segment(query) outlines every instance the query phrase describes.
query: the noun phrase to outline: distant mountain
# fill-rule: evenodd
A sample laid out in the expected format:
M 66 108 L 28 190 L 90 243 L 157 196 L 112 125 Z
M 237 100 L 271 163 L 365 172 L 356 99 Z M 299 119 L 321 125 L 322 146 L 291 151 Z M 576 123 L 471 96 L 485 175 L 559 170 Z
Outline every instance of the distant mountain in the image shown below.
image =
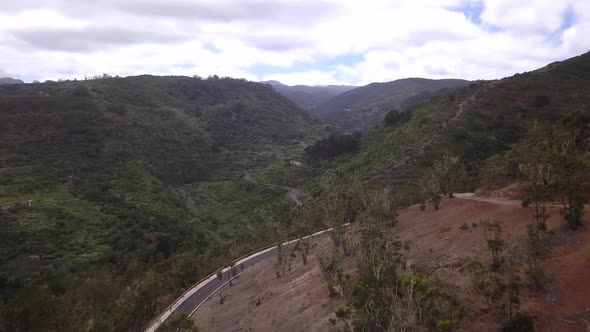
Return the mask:
M 342 93 L 357 88 L 354 86 L 334 85 L 322 86 L 315 86 L 299 85 L 293 86 L 285 85 L 277 81 L 272 80 L 270 81 L 260 82 L 269 84 L 278 92 L 282 94 L 299 106 L 304 109 L 313 111 L 317 106 Z
M 384 83 L 374 83 L 344 92 L 318 106 L 314 113 L 321 119 L 328 123 L 349 131 L 370 127 L 382 120 L 387 112 L 395 109 L 404 110 L 410 107 L 427 101 L 435 96 L 442 95 L 469 84 L 469 81 L 457 79 L 448 79 L 436 80 L 420 78 L 407 78 Z
M 19 79 L 15 79 L 8 77 L 3 77 L 5 78 L 0 78 L 0 85 L 9 84 L 24 84 L 25 82 Z

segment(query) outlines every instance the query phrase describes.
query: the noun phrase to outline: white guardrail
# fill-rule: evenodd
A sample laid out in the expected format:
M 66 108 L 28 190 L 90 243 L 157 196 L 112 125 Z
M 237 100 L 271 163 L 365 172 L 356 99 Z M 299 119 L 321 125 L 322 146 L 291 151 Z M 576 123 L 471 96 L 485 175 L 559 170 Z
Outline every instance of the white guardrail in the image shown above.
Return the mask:
M 151 323 L 145 332 L 155 332 L 183 303 L 195 293 L 207 284 L 217 278 L 217 270 L 216 272 L 207 277 L 191 287 L 190 289 L 186 291 L 178 298 L 163 312 L 155 319 Z M 275 249 L 278 245 L 271 245 L 271 246 L 242 258 L 233 264 L 238 267 L 241 264 L 246 262 L 251 259 Z M 303 239 L 317 236 L 332 230 L 332 228 L 324 229 L 303 237 L 288 241 L 283 243 L 283 245 L 288 245 Z M 204 303 L 208 299 L 206 298 L 191 311 L 190 316 L 192 316 Z M 228 266 L 221 269 L 222 274 L 229 271 L 232 267 Z M 212 293 L 213 295 L 227 283 L 226 282 Z M 343 225 L 348 227 L 348 223 Z
M 180 306 L 189 298 L 208 283 L 217 278 L 217 271 L 216 271 L 190 288 L 174 301 L 169 307 L 150 323 L 149 327 L 146 328 L 145 332 L 155 332 L 176 310 Z M 278 244 L 273 244 L 266 248 L 242 258 L 235 262 L 233 266 L 238 266 L 253 258 L 266 253 L 276 248 Z M 327 228 L 303 237 L 294 239 L 283 243 L 283 245 L 288 245 L 297 241 L 320 235 L 333 230 L 333 228 Z M 189 316 L 191 316 L 206 302 L 208 297 L 214 294 L 227 284 L 230 281 L 228 281 L 215 290 L 192 310 Z M 456 193 L 455 197 L 468 198 L 474 195 L 473 193 Z M 221 272 L 225 273 L 233 267 L 230 266 L 222 268 Z M 345 226 L 349 226 L 350 222 L 342 225 Z M 395 209 L 397 211 L 405 207 L 401 207 Z

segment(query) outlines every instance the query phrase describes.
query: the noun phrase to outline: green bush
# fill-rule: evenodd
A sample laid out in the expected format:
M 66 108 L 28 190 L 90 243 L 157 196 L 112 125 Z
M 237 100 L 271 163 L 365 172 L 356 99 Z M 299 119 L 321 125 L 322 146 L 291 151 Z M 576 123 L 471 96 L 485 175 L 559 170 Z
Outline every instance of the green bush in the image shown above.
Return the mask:
M 529 332 L 534 330 L 534 323 L 532 317 L 526 314 L 522 313 L 518 313 L 502 325 L 502 332 Z

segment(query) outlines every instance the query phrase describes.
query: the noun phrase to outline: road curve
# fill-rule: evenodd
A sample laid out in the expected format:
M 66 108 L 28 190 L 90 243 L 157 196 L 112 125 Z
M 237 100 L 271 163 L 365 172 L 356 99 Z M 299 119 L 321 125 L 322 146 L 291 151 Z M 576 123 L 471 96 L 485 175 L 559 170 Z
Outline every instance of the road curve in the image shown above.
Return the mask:
M 250 174 L 246 174 L 244 178 L 247 181 L 252 183 L 270 187 L 275 188 L 284 189 L 289 191 L 289 196 L 292 201 L 294 201 L 297 206 L 302 206 L 303 202 L 299 199 L 300 193 L 299 189 L 286 186 L 282 186 L 269 183 L 260 182 L 256 181 L 252 178 Z
M 232 278 L 233 273 L 238 274 L 244 270 L 274 255 L 277 247 L 273 246 L 254 253 L 236 262 L 233 267 L 228 266 L 221 270 L 223 275 L 221 279 L 216 276 L 218 275 L 213 275 L 191 287 L 191 288 L 177 299 L 169 307 L 150 323 L 149 327 L 144 332 L 154 332 L 162 325 L 171 321 L 181 314 L 184 313 L 190 316 L 212 295 Z M 333 229 L 329 228 L 316 232 L 301 239 L 318 236 L 332 230 Z M 284 246 L 289 246 L 300 240 L 296 239 L 283 243 Z
M 145 332 L 154 332 L 162 325 L 174 319 L 179 315 L 184 313 L 190 316 L 211 296 L 213 295 L 232 278 L 232 267 L 227 266 L 221 270 L 223 275 L 220 280 L 215 274 L 196 284 L 173 302 L 169 307 L 150 323 Z M 259 262 L 275 255 L 276 245 L 259 251 L 239 260 L 235 263 L 233 268 L 237 274 Z M 490 202 L 509 205 L 520 205 L 520 201 L 516 200 L 497 199 L 476 197 L 473 193 L 456 193 L 455 197 L 462 199 Z M 324 229 L 302 238 L 314 237 L 323 234 L 333 229 Z M 283 243 L 283 245 L 289 245 L 295 243 L 297 239 Z M 257 183 L 251 179 L 249 175 L 246 175 L 246 180 Z M 297 195 L 293 195 L 292 198 L 297 203 L 296 199 Z M 281 186 L 271 185 L 282 188 Z M 291 188 L 293 191 L 298 189 Z

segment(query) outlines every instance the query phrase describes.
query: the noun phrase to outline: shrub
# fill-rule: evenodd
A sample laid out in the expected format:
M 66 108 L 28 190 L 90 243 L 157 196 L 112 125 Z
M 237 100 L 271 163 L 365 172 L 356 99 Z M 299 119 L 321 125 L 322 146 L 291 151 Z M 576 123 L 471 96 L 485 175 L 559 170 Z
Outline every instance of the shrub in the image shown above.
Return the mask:
M 548 96 L 544 95 L 537 95 L 534 100 L 532 104 L 532 106 L 537 107 L 535 108 L 540 108 L 542 107 L 550 104 L 550 100 Z
M 581 219 L 583 215 L 584 211 L 584 200 L 575 200 L 568 206 L 564 207 L 563 213 L 567 223 L 568 227 L 572 230 L 577 230 L 581 225 Z
M 533 321 L 532 317 L 526 314 L 522 313 L 518 313 L 503 324 L 502 329 L 503 332 L 526 332 L 533 331 L 534 327 Z
M 401 125 L 407 122 L 411 119 L 412 115 L 410 112 L 402 112 L 398 110 L 393 110 L 389 112 L 386 114 L 384 121 L 387 126 L 392 126 Z
M 328 159 L 344 153 L 351 153 L 358 150 L 360 141 L 358 135 L 349 135 L 331 134 L 328 138 L 321 140 L 315 144 L 306 148 L 305 149 L 306 154 L 315 159 Z

